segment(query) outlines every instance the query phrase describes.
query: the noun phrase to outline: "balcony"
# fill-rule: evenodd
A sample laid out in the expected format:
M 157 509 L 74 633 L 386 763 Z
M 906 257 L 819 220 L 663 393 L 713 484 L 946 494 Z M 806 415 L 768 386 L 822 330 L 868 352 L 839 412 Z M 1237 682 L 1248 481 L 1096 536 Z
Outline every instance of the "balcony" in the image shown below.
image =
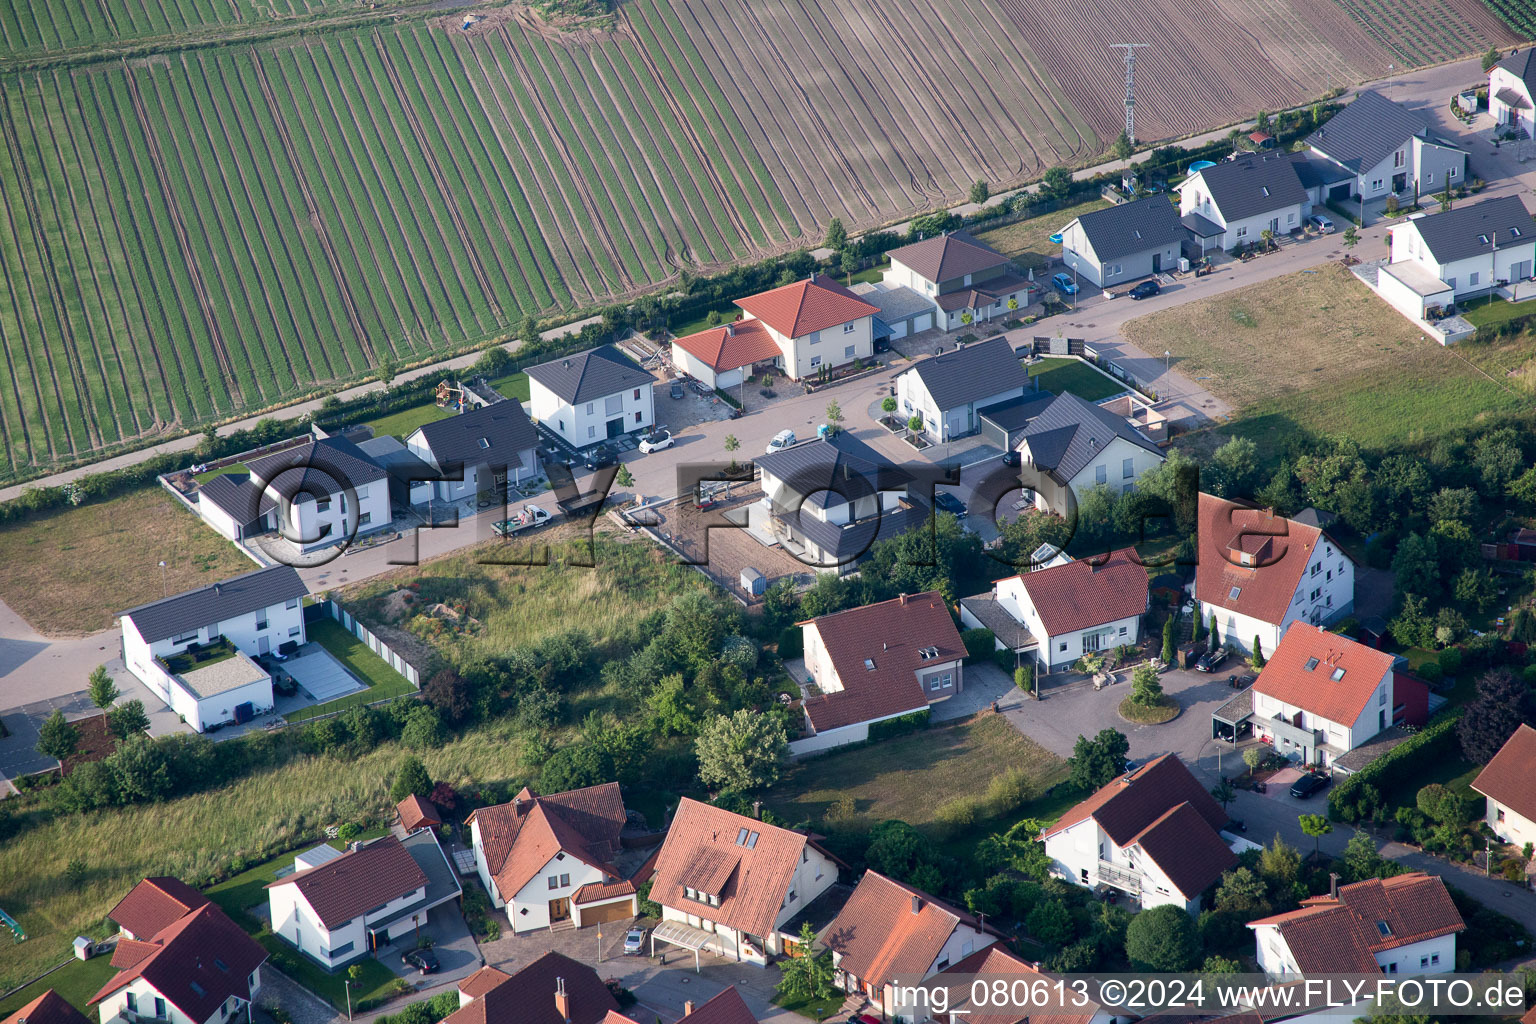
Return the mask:
M 1289 741 L 1293 746 L 1302 748 L 1307 751 L 1313 751 L 1323 743 L 1323 734 L 1321 730 L 1305 728 L 1293 724 L 1281 714 L 1276 713 L 1265 725 L 1275 738 L 1276 749 L 1283 749 L 1282 741 Z
M 1098 882 L 1127 892 L 1139 898 L 1142 890 L 1141 877 L 1138 873 L 1122 865 L 1118 865 L 1101 858 L 1098 862 Z

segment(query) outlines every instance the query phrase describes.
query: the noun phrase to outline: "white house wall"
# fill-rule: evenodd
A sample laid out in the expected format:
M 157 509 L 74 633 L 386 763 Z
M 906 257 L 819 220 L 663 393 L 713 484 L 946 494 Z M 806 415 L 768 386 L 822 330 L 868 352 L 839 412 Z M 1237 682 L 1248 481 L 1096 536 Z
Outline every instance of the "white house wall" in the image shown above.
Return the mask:
M 1154 453 L 1121 437 L 1115 437 L 1092 462 L 1079 471 L 1069 482 L 1079 500 L 1091 488 L 1098 485 L 1098 469 L 1103 468 L 1105 478 L 1104 483 L 1114 491 L 1122 494 L 1127 487 L 1132 487 L 1142 474 L 1162 463 L 1165 458 L 1159 453 Z M 1130 476 L 1125 475 L 1125 460 L 1130 460 Z
M 1259 636 L 1266 656 L 1272 654 L 1290 624 L 1298 620 L 1325 626 L 1353 612 L 1355 565 L 1324 535 L 1320 551 L 1315 551 L 1280 622 L 1270 623 L 1222 607 L 1207 600 L 1208 595 L 1197 593 L 1203 622 L 1208 624 L 1212 610 L 1216 613 L 1220 638 L 1223 644 L 1248 655 L 1252 654 L 1252 643 L 1255 635 Z
M 808 844 L 803 847 L 802 856 L 789 884 L 784 904 L 775 921 L 774 928 L 776 932 L 827 889 L 837 881 L 838 871 L 836 864 L 822 852 Z M 777 935 L 766 936 L 770 947 L 768 951 L 775 954 L 781 952 Z M 787 899 L 789 893 L 794 893 L 795 899 Z
M 480 831 L 480 822 L 476 820 L 471 823 L 471 846 L 474 856 L 477 876 L 490 896 L 494 907 L 500 908 L 506 905 L 504 900 L 497 887 L 488 866 L 484 853 Z
M 1456 949 L 1455 932 L 1376 953 L 1375 960 L 1389 973 L 1413 976 L 1447 973 L 1455 971 Z
M 713 388 L 721 386 L 716 382 L 715 370 L 708 364 L 674 342 L 671 346 L 672 362 L 676 368 Z
M 550 927 L 549 901 L 563 898 L 570 899 L 579 888 L 590 883 L 602 883 L 605 879 L 602 871 L 587 864 L 573 856 L 566 854 L 560 859 L 552 858 L 513 898 L 507 905 L 507 916 L 515 933 Z M 561 875 L 568 876 L 568 883 L 560 884 Z M 555 880 L 555 886 L 551 889 L 550 882 L 551 875 Z
M 140 976 L 103 999 L 99 1005 L 99 1020 L 104 1024 L 116 1018 L 131 1020 L 135 1018 L 157 1018 L 156 999 L 162 1000 L 165 1013 L 158 1018 L 170 1024 L 207 1024 L 211 1022 L 233 1022 L 239 1020 L 239 1013 L 248 1001 L 234 995 L 230 997 L 203 1022 L 191 1018 L 164 996 L 150 983 Z M 258 966 L 249 980 L 251 998 L 255 999 L 262 990 L 261 968 Z M 134 1009 L 129 1009 L 131 995 Z
M 873 354 L 873 335 L 872 316 L 864 316 L 855 320 L 791 339 L 763 321 L 763 326 L 779 347 L 785 373 L 796 380 L 818 373 L 824 367 L 830 369 L 850 363 L 858 359 L 869 360 Z
M 1140 615 L 1123 618 L 1085 630 L 1065 634 L 1049 636 L 1037 632 L 1031 626 L 1031 633 L 1041 640 L 1040 652 L 1046 659 L 1051 671 L 1075 663 L 1085 652 L 1083 648 L 1083 635 L 1110 629 L 1110 635 L 1101 641 L 1100 651 L 1108 651 L 1122 644 L 1139 644 Z
M 1486 806 L 1486 821 L 1495 834 L 1506 842 L 1522 847 L 1526 842 L 1536 842 L 1536 823 L 1513 810 L 1507 805 L 1487 797 Z M 1498 818 L 1502 811 L 1503 819 Z
M 292 944 L 302 953 L 326 967 L 334 967 L 358 958 L 368 952 L 367 934 L 362 918 L 356 918 L 333 931 L 324 928 L 295 885 L 281 885 L 268 890 L 273 932 Z
M 1524 82 L 1517 76 L 1505 68 L 1496 67 L 1490 73 L 1489 82 L 1490 112 L 1497 124 L 1515 124 L 1526 129 L 1528 135 L 1536 136 L 1536 107 L 1517 108 L 1509 106 L 1496 97 L 1501 90 L 1510 89 L 1517 95 L 1524 97 L 1528 103 L 1533 99 Z
M 581 404 L 578 408 L 566 403 L 538 381 L 530 378 L 530 402 L 533 418 L 553 430 L 578 449 L 588 447 L 607 439 L 607 422 L 614 419 L 621 419 L 624 433 L 646 429 L 654 425 L 654 387 L 649 383 Z M 616 399 L 613 412 L 609 412 L 609 399 Z
M 344 541 L 355 534 L 359 536 L 389 526 L 392 520 L 387 481 L 377 480 L 356 485 L 352 496 L 341 490 L 320 498 L 307 493 L 297 495 L 296 500 L 288 501 L 270 487 L 265 492 L 276 505 L 277 518 L 284 524 L 281 531 L 300 551 L 311 551 Z M 331 531 L 322 537 L 321 532 L 328 525 Z
M 1425 244 L 1415 222 L 1411 220 L 1392 231 L 1392 262 L 1411 260 L 1450 286 L 1456 297 L 1486 292 L 1501 282 L 1530 277 L 1536 261 L 1536 238 L 1518 242 L 1508 238 L 1501 240 L 1497 250 L 1444 264 L 1438 262 Z

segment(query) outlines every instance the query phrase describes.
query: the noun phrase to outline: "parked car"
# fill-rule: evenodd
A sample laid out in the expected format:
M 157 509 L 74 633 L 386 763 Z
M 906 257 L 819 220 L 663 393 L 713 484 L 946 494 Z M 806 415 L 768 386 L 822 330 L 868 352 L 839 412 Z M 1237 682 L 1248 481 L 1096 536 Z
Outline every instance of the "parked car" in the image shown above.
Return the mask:
M 686 395 L 686 390 L 681 380 L 673 379 L 670 384 L 669 392 L 672 399 L 683 399 Z
M 1195 666 L 1196 670 L 1207 673 L 1212 672 L 1224 662 L 1227 656 L 1226 648 L 1218 648 L 1201 655 Z
M 1329 776 L 1321 773 L 1309 772 L 1294 782 L 1290 788 L 1290 796 L 1300 799 L 1305 799 L 1325 788 L 1329 782 Z
M 607 444 L 600 444 L 589 450 L 585 458 L 585 465 L 590 471 L 613 465 L 617 460 L 617 452 Z
M 1155 280 L 1149 279 L 1138 284 L 1130 290 L 1129 295 L 1134 301 L 1158 295 L 1161 291 L 1161 285 Z
M 1052 283 L 1057 290 L 1069 295 L 1075 295 L 1078 291 L 1078 287 L 1070 275 L 1064 272 L 1053 275 L 1052 279 Z
M 936 490 L 934 496 L 934 505 L 938 510 L 952 514 L 957 519 L 964 519 L 968 514 L 968 510 L 965 504 L 953 494 L 949 492 Z
M 439 961 L 432 949 L 428 948 L 411 949 L 404 953 L 402 958 L 404 962 L 416 967 L 424 974 L 435 973 L 439 968 Z
M 1232 818 L 1223 826 L 1222 831 L 1241 833 L 1246 833 L 1247 829 L 1246 822 L 1242 819 Z
M 644 929 L 636 928 L 628 931 L 625 936 L 623 949 L 624 955 L 637 955 L 642 952 L 644 939 L 646 933 Z
M 790 447 L 797 443 L 797 438 L 792 430 L 786 429 L 777 433 L 767 444 L 765 453 L 771 455 Z
M 1006 451 L 1001 455 L 1001 460 L 1004 465 L 1010 467 L 1019 467 L 1021 464 L 1021 453 L 1015 450 L 1010 451 Z
M 674 443 L 674 439 L 667 429 L 657 429 L 641 440 L 638 446 L 639 450 L 642 454 L 648 454 L 671 447 Z
M 1124 762 L 1124 774 L 1129 774 L 1137 770 L 1139 766 L 1137 762 L 1128 758 Z
M 1308 218 L 1308 223 L 1322 234 L 1332 233 L 1335 229 L 1333 222 L 1326 216 L 1319 214 L 1314 214 Z

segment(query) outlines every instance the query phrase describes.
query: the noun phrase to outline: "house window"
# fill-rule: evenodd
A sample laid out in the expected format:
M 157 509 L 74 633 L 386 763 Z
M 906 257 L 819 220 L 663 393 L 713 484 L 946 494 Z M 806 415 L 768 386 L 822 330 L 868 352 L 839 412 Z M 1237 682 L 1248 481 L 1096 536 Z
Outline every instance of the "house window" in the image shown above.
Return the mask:
M 787 894 L 786 903 L 791 903 L 797 901 L 797 893 L 793 890 L 789 890 Z
M 845 347 L 845 358 L 853 358 L 855 354 L 855 346 L 850 345 Z
M 1118 635 L 1122 637 L 1127 636 L 1128 628 L 1125 626 L 1120 626 L 1118 630 Z
M 1400 150 L 1394 154 L 1394 168 L 1399 168 L 1405 166 L 1405 152 Z
M 1321 593 L 1321 588 L 1317 588 L 1310 591 L 1309 600 L 1316 601 Z
M 269 621 L 265 616 L 265 611 L 257 618 L 256 627 L 257 631 L 261 631 L 267 629 L 269 625 Z
M 1287 224 L 1295 224 L 1297 216 L 1295 212 L 1290 212 L 1287 216 Z
M 689 899 L 697 899 L 698 894 L 697 894 L 696 890 L 691 887 L 685 887 L 685 896 Z
M 588 431 L 588 437 L 590 438 L 595 437 L 595 426 L 589 424 Z
M 1384 183 L 1382 179 L 1374 179 L 1371 184 L 1372 191 L 1382 191 L 1384 187 Z
M 548 885 L 548 889 L 553 890 L 557 889 L 559 886 L 559 875 L 551 875 L 547 877 Z
M 1131 479 L 1134 475 L 1134 460 L 1130 458 L 1123 459 L 1122 470 L 1122 479 Z
M 1457 286 L 1457 278 L 1453 276 L 1445 279 L 1445 283 L 1447 287 L 1454 290 Z
M 299 605 L 299 601 L 297 598 L 291 599 L 285 602 L 285 609 L 290 610 L 296 609 Z
M 295 626 L 288 629 L 288 636 L 293 637 L 300 635 L 301 627 Z
M 1067 651 L 1067 643 L 1062 641 L 1059 645 L 1059 652 L 1064 653 Z
M 936 675 L 930 678 L 930 691 L 938 691 L 941 687 L 940 677 Z
M 821 361 L 821 356 L 817 355 L 813 355 L 810 360 L 810 366 L 814 368 L 820 365 Z
M 1081 649 L 1085 652 L 1091 652 L 1099 650 L 1101 638 L 1099 633 L 1084 633 L 1081 637 Z
M 359 526 L 365 525 L 371 522 L 371 512 L 364 512 L 359 515 L 358 522 Z
M 1430 172 L 1426 174 L 1426 183 L 1430 184 L 1434 183 L 1434 172 Z
M 167 1015 L 167 1009 L 165 999 L 158 997 L 154 997 L 154 1005 L 155 1017 L 159 1019 L 166 1019 Z
M 317 511 L 322 513 L 330 510 L 331 502 L 329 498 L 317 500 Z
M 198 632 L 194 630 L 190 632 L 172 637 L 172 643 L 177 645 L 196 640 L 198 636 Z
M 1437 965 L 1440 961 L 1440 954 L 1435 953 L 1430 956 L 1430 963 L 1433 965 Z
M 1475 287 L 1479 284 L 1480 276 L 1479 272 L 1471 272 L 1469 275 L 1469 282 L 1468 280 L 1469 287 Z
M 1448 178 L 1455 178 L 1458 172 L 1456 167 L 1452 167 L 1448 169 L 1447 174 Z
M 585 411 L 587 415 L 591 415 L 594 410 L 594 403 L 588 402 L 585 407 Z
M 642 413 L 637 411 L 634 415 L 636 424 L 642 422 Z
M 137 999 L 135 993 L 129 991 L 126 995 L 126 1003 L 128 1010 L 132 1013 L 137 1013 Z
M 1496 819 L 1499 823 L 1505 821 L 1505 813 L 1504 809 L 1500 808 L 1496 811 Z
M 641 397 L 641 393 L 640 389 L 633 389 L 633 399 L 638 401 Z
M 347 502 L 345 493 L 340 495 L 339 502 L 339 509 L 342 514 L 345 515 L 347 511 Z
M 1247 226 L 1241 226 L 1236 231 L 1236 237 L 1241 238 L 1246 237 L 1248 233 L 1248 229 Z
M 318 532 L 318 539 L 322 539 L 331 535 L 333 528 L 333 524 L 327 523 L 321 525 Z
M 1322 563 L 1314 563 L 1310 569 L 1310 574 L 1313 578 L 1318 574 L 1322 567 Z
M 1385 688 L 1383 685 L 1378 694 L 1378 705 L 1380 706 L 1386 704 L 1386 695 Z
M 1107 467 L 1100 465 L 1095 468 L 1095 481 L 1099 484 L 1103 484 L 1107 482 Z
M 1428 956 L 1420 956 L 1420 967 L 1423 968 L 1428 966 L 1429 960 Z
M 327 956 L 332 959 L 349 953 L 353 950 L 355 943 L 350 941 L 329 951 Z
M 844 334 L 851 333 L 855 330 L 855 322 L 848 322 L 843 325 L 842 329 Z

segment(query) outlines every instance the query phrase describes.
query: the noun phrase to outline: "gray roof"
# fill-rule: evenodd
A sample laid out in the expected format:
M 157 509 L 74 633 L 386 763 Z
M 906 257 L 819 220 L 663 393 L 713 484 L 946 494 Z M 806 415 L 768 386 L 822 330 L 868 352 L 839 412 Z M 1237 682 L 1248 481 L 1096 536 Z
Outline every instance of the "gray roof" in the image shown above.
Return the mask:
M 1016 389 L 1024 389 L 1030 387 L 1030 378 L 1007 339 L 1001 336 L 960 347 L 918 362 L 908 372 L 916 374 L 940 411 L 953 409 Z
M 223 511 L 242 526 L 251 523 L 274 506 L 275 502 L 260 485 L 254 482 L 247 473 L 229 473 L 214 477 L 199 487 L 197 497 L 199 503 L 206 501 Z
M 841 562 L 851 561 L 862 555 L 876 539 L 889 539 L 925 523 L 932 510 L 920 501 L 913 501 L 890 512 L 864 518 L 845 525 L 826 522 L 803 509 L 775 509 L 775 515 L 811 541 L 823 552 Z
M 879 317 L 887 323 L 904 320 L 934 309 L 934 303 L 932 299 L 904 286 L 883 287 L 868 282 L 853 285 L 852 290 L 859 298 L 879 308 Z
M 339 436 L 313 440 L 305 445 L 251 461 L 247 465 L 253 478 L 265 484 L 284 498 L 291 499 L 300 494 L 327 495 L 386 477 L 386 472 L 355 444 Z
M 418 431 L 439 466 L 492 464 L 514 468 L 523 466 L 523 453 L 538 446 L 537 431 L 519 402 L 503 401 L 422 425 Z
M 1235 160 L 1225 161 L 1197 172 L 1224 219 L 1230 223 L 1307 202 L 1307 195 L 1288 156 L 1283 153 L 1249 154 Z
M 1196 238 L 1208 238 L 1220 235 L 1226 230 L 1215 222 L 1198 213 L 1193 212 L 1183 216 L 1180 221 L 1182 226 L 1194 234 Z
M 910 482 L 911 476 L 884 456 L 855 438 L 845 430 L 829 437 L 798 444 L 778 452 L 757 457 L 754 462 L 761 471 L 791 485 L 792 491 L 805 498 L 806 504 L 819 507 L 828 503 L 822 492 L 830 492 L 848 501 L 884 490 L 895 490 Z
M 1374 91 L 1368 90 L 1361 93 L 1342 110 L 1307 138 L 1306 144 L 1358 174 L 1374 168 L 1413 137 L 1427 135 L 1428 124 L 1422 116 Z
M 1527 46 L 1524 50 L 1517 50 L 1502 59 L 1497 66 L 1508 71 L 1524 82 L 1530 88 L 1536 91 L 1536 47 Z
M 1302 151 L 1291 155 L 1292 162 L 1303 187 L 1309 189 L 1351 180 L 1353 176 L 1350 172 L 1329 160 Z
M 293 566 L 279 565 L 247 573 L 118 613 L 129 618 L 148 644 L 185 632 L 307 596 L 308 590 Z
M 1042 469 L 1050 470 L 1065 484 L 1091 462 L 1117 436 L 1162 458 L 1162 452 L 1154 443 L 1123 418 L 1070 392 L 1064 392 L 1053 399 L 1024 431 L 1021 440 L 1028 441 L 1033 462 Z
M 1079 216 L 1076 221 L 1086 236 L 1098 261 L 1112 261 L 1134 254 L 1180 244 L 1184 236 L 1177 211 L 1166 195 L 1154 195 L 1127 203 L 1119 204 Z
M 1417 229 L 1431 255 L 1441 265 L 1491 252 L 1495 243 L 1504 248 L 1536 240 L 1536 230 L 1531 215 L 1517 196 L 1504 196 L 1413 219 L 1409 222 Z
M 391 435 L 383 435 L 359 443 L 358 447 L 387 471 L 392 478 L 407 487 L 437 479 L 442 474 L 406 448 L 399 439 Z
M 1292 517 L 1292 521 L 1322 530 L 1326 530 L 1332 527 L 1340 517 L 1335 513 L 1309 506 Z
M 655 379 L 613 345 L 603 346 L 526 368 L 527 375 L 569 404 L 593 401 L 631 389 L 651 385 Z
M 1011 263 L 1009 258 L 963 231 L 953 231 L 892 250 L 887 254 L 890 259 L 907 267 L 924 279 L 938 283 Z
M 1010 433 L 1024 428 L 1056 397 L 1053 393 L 1043 390 L 1029 392 L 1024 395 L 978 409 L 978 416 Z

